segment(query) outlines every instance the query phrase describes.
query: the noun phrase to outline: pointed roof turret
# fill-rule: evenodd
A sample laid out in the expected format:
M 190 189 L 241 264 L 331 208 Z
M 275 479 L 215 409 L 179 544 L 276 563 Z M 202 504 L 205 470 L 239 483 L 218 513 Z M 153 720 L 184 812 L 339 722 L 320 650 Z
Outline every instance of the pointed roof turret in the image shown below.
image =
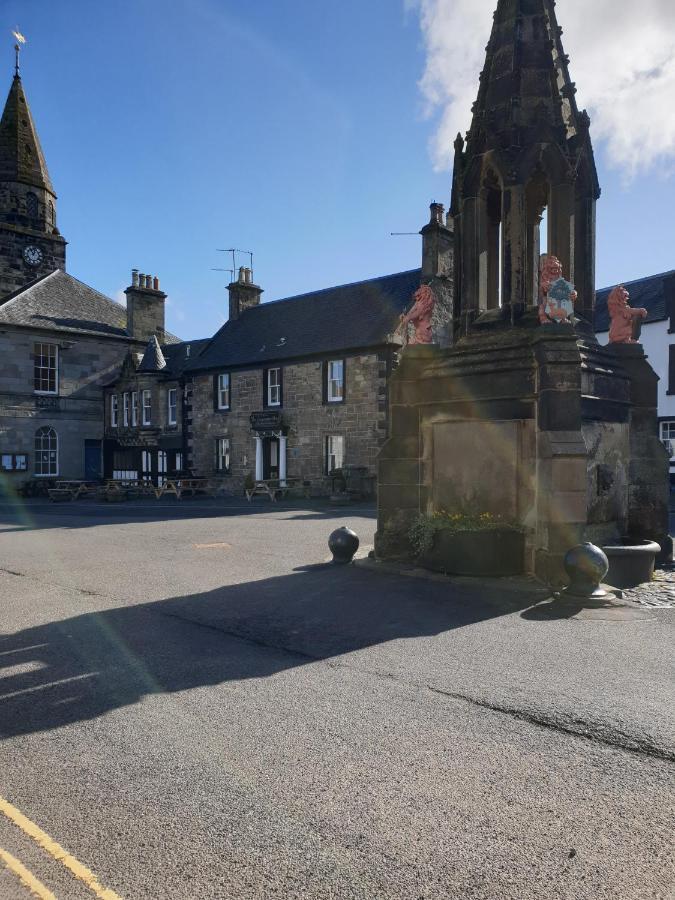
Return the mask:
M 54 195 L 54 191 L 35 126 L 24 90 L 20 75 L 15 74 L 0 122 L 0 181 L 18 182 L 45 189 Z
M 153 335 L 148 342 L 146 349 L 137 371 L 147 373 L 160 372 L 166 368 L 167 364 L 156 336 L 157 335 Z

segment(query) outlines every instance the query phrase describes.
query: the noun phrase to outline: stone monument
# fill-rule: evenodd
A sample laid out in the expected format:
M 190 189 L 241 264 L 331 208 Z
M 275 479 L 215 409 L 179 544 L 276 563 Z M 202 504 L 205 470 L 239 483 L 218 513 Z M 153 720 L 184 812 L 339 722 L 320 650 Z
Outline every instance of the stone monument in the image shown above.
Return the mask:
M 617 343 L 601 348 L 593 332 L 595 293 L 595 207 L 600 193 L 586 112 L 578 109 L 552 0 L 499 0 L 469 133 L 456 139 L 450 227 L 454 238 L 452 321 L 446 342 L 420 343 L 405 347 L 390 382 L 390 437 L 380 454 L 376 553 L 379 558 L 411 557 L 410 526 L 420 516 L 445 511 L 490 513 L 525 531 L 524 571 L 552 580 L 563 580 L 565 552 L 586 541 L 604 545 L 623 538 L 657 540 L 668 554 L 668 457 L 656 434 L 656 377 L 639 344 Z M 542 260 L 540 227 L 546 209 L 548 254 Z

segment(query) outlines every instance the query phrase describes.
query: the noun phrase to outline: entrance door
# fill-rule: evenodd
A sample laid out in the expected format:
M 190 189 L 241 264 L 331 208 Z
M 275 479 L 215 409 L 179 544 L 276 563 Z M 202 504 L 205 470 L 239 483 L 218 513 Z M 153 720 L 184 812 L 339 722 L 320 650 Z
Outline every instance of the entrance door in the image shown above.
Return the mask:
M 85 440 L 85 479 L 89 481 L 94 481 L 100 479 L 102 475 L 102 442 L 99 440 Z
M 263 454 L 263 479 L 279 479 L 279 440 L 275 437 L 269 437 L 264 439 Z

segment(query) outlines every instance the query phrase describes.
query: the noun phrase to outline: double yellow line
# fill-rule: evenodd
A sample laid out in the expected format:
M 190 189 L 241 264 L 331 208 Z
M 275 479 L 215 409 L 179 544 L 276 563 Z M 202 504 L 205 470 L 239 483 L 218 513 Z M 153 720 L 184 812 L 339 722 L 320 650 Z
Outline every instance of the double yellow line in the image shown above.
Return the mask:
M 67 868 L 72 875 L 87 886 L 99 900 L 122 900 L 115 892 L 102 886 L 95 875 L 49 836 L 38 826 L 21 813 L 16 807 L 0 796 L 0 812 L 34 841 L 55 860 Z M 18 860 L 0 847 L 0 860 L 8 870 L 14 873 L 33 895 L 43 900 L 56 900 L 55 895 L 47 888 Z

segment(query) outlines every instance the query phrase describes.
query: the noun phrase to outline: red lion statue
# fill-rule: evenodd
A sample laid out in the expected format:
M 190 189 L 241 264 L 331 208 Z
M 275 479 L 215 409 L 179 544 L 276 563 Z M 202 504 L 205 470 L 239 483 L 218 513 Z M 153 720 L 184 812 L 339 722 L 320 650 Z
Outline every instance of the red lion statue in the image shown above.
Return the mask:
M 412 324 L 415 329 L 415 334 L 410 340 L 410 344 L 429 344 L 433 341 L 431 323 L 435 302 L 435 297 L 430 285 L 422 285 L 414 295 L 414 304 L 407 314 L 401 316 L 401 327 L 405 338 L 407 334 L 407 325 Z
M 608 299 L 608 310 L 611 321 L 609 333 L 609 342 L 629 344 L 637 343 L 633 336 L 635 319 L 646 318 L 647 310 L 643 308 L 630 308 L 629 303 L 630 295 L 624 286 L 620 285 L 614 288 L 611 292 Z
M 548 293 L 551 287 L 555 282 L 563 277 L 562 265 L 558 258 L 550 253 L 542 257 L 539 291 L 539 319 L 541 324 L 550 324 L 554 322 L 564 322 L 569 321 L 568 312 L 556 304 L 549 301 Z M 571 302 L 575 302 L 578 296 L 575 290 L 570 293 Z

